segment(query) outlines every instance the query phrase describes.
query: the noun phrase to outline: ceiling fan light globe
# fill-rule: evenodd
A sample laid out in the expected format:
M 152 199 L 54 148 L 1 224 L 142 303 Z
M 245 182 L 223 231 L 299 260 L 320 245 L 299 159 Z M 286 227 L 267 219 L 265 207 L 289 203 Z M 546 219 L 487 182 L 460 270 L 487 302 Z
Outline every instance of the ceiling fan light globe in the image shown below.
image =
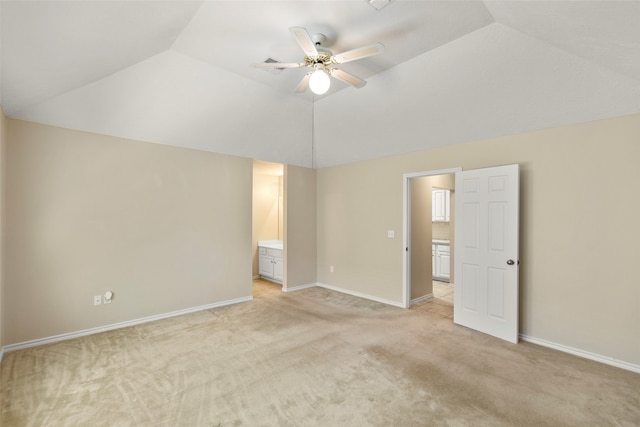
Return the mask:
M 328 74 L 323 70 L 316 70 L 311 76 L 309 80 L 309 86 L 312 92 L 318 95 L 321 95 L 327 92 L 330 86 L 330 78 Z

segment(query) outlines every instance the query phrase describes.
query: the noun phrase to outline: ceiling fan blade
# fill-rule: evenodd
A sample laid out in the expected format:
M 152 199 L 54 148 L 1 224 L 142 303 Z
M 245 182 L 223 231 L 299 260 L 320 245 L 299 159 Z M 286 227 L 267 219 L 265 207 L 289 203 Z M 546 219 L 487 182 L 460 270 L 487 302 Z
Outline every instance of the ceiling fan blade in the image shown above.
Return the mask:
M 349 84 L 357 88 L 361 88 L 366 85 L 366 81 L 358 77 L 336 68 L 333 68 L 328 70 L 331 76 Z
M 272 69 L 277 68 L 275 69 L 292 68 L 299 68 L 304 66 L 304 64 L 298 63 L 291 63 L 269 62 L 263 62 L 261 63 L 256 63 L 252 64 L 253 67 L 260 68 Z
M 308 72 L 303 78 L 296 88 L 295 91 L 296 93 L 300 93 L 305 91 L 306 90 L 308 86 L 309 80 L 313 72 Z
M 304 52 L 306 56 L 315 57 L 318 55 L 318 52 L 313 41 L 309 35 L 306 29 L 302 27 L 290 27 L 289 29 Z
M 382 53 L 384 50 L 384 46 L 380 43 L 375 43 L 370 45 L 354 49 L 349 51 L 334 55 L 332 58 L 332 62 L 339 64 L 348 62 L 364 58 Z

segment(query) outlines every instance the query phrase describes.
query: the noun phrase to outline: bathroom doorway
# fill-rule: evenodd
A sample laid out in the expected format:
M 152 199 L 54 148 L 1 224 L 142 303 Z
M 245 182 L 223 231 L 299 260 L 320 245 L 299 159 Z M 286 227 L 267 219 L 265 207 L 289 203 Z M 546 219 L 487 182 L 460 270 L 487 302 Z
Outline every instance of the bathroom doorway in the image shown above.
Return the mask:
M 284 168 L 283 164 L 255 160 L 253 166 L 252 241 L 252 278 L 257 279 L 264 279 L 281 286 L 283 281 L 284 261 L 283 250 L 284 228 L 284 186 L 283 182 Z

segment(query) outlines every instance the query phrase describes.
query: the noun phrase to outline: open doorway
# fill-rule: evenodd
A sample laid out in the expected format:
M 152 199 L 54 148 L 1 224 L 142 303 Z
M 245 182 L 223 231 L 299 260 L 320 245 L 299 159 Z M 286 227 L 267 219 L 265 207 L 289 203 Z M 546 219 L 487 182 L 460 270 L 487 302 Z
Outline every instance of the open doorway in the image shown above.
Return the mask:
M 519 340 L 519 319 L 518 315 L 519 295 L 518 283 L 519 265 L 519 164 L 513 164 L 465 171 L 459 169 L 407 174 L 403 178 L 403 200 L 404 204 L 403 233 L 405 248 L 403 259 L 403 295 L 405 308 L 409 308 L 413 302 L 431 298 L 420 286 L 428 286 L 429 282 L 425 278 L 421 283 L 417 274 L 427 277 L 425 264 L 432 266 L 432 260 L 425 261 L 425 255 L 418 253 L 427 243 L 420 230 L 429 230 L 420 219 L 429 211 L 423 207 L 428 203 L 420 188 L 425 185 L 425 177 L 450 174 L 455 174 L 456 203 L 450 205 L 459 207 L 456 222 L 457 226 L 452 228 L 455 235 L 450 242 L 457 242 L 457 255 L 452 244 L 450 250 L 450 258 L 455 276 L 450 276 L 454 291 L 453 318 L 454 323 L 515 343 Z M 424 297 L 416 297 L 417 292 L 423 293 Z
M 254 280 L 254 296 L 265 291 L 265 287 L 276 287 L 281 291 L 284 275 L 284 191 L 283 179 L 284 165 L 277 163 L 265 162 L 256 160 L 253 167 L 252 240 L 252 276 Z
M 409 174 L 404 175 L 404 239 L 405 243 L 403 296 L 405 306 L 434 311 L 443 316 L 453 319 L 453 274 L 455 214 L 453 201 L 455 196 L 455 173 L 462 169 L 449 169 Z

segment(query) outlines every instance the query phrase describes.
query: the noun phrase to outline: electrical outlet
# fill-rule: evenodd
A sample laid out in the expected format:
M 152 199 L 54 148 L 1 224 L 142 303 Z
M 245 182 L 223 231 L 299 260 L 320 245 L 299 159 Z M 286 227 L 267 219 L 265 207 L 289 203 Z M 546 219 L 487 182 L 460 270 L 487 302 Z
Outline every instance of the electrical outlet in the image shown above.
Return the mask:
M 113 292 L 111 291 L 106 291 L 103 298 L 103 304 L 110 304 L 112 301 L 113 296 Z
M 101 295 L 97 295 L 95 296 L 94 297 L 94 305 L 101 305 L 102 303 L 102 297 Z
M 330 272 L 333 273 L 334 271 L 334 266 L 330 266 Z

